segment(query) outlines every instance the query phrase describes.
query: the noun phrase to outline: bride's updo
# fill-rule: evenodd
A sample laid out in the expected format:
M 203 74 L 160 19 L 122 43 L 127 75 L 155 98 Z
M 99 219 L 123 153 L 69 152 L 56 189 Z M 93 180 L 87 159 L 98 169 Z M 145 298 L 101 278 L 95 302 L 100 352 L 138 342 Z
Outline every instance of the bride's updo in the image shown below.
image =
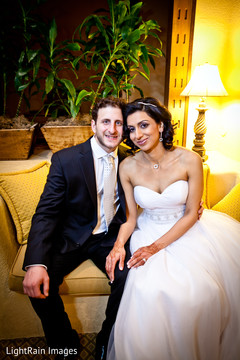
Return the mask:
M 169 150 L 173 148 L 173 143 L 174 129 L 172 123 L 172 118 L 171 114 L 166 107 L 159 103 L 159 101 L 154 98 L 150 97 L 142 98 L 137 99 L 132 102 L 127 104 L 124 110 L 124 135 L 125 139 L 124 141 L 134 152 L 139 148 L 130 140 L 129 130 L 127 126 L 127 117 L 137 111 L 142 111 L 146 112 L 148 116 L 152 118 L 158 124 L 163 123 L 164 129 L 162 135 L 163 139 L 162 143 L 165 149 Z

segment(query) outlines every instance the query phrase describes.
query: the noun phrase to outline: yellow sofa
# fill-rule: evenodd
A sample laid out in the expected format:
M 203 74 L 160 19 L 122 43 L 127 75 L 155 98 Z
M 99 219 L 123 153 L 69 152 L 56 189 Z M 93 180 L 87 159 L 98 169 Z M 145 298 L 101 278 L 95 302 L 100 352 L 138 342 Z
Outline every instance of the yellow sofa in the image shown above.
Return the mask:
M 22 266 L 32 216 L 34 212 L 45 184 L 50 165 L 49 161 L 44 161 L 29 169 L 0 174 L 0 273 L 1 277 L 0 288 L 0 339 L 6 339 L 37 336 L 43 336 L 41 324 L 34 312 L 27 296 L 23 294 L 22 285 L 24 274 Z M 104 313 L 110 289 L 107 278 L 89 259 L 81 265 L 66 277 L 60 289 L 66 309 L 74 328 L 80 333 L 89 332 L 99 332 L 104 317 Z M 240 221 L 240 184 L 237 184 L 213 209 L 225 212 Z M 209 176 L 209 167 L 204 165 L 204 206 L 209 208 L 208 180 Z
M 0 301 L 1 305 L 0 312 L 0 339 L 6 339 L 22 337 L 42 336 L 43 334 L 40 322 L 33 310 L 27 296 L 23 294 L 22 284 L 24 273 L 22 269 L 22 265 L 27 243 L 27 239 L 31 224 L 31 220 L 44 187 L 50 164 L 46 160 L 29 169 L 21 171 L 0 174 L 0 268 L 1 275 L 0 294 Z M 76 269 L 66 277 L 60 289 L 65 305 L 67 311 L 74 327 L 79 332 L 99 332 L 104 316 L 104 312 L 110 289 L 107 277 L 89 260 L 83 263 Z

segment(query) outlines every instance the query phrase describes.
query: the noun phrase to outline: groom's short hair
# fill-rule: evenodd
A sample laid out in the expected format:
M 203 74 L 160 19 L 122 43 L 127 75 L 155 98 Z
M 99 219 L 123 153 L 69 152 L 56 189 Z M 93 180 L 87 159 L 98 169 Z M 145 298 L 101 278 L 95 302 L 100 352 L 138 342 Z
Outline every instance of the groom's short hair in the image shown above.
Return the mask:
M 98 112 L 100 108 L 110 107 L 114 107 L 118 108 L 123 112 L 126 104 L 124 100 L 120 98 L 113 97 L 111 96 L 112 97 L 103 98 L 98 101 L 94 106 L 92 110 L 92 118 L 96 123 L 98 116 Z

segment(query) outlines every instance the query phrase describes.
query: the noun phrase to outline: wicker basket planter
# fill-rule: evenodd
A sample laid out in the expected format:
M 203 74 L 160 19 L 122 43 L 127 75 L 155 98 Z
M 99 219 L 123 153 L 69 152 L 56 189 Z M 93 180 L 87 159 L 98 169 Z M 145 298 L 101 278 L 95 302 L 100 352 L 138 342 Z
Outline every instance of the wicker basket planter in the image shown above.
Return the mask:
M 0 129 L 0 160 L 23 160 L 28 159 L 30 152 L 33 140 L 35 128 L 36 128 L 36 123 L 28 129 Z
M 53 153 L 64 148 L 76 145 L 85 141 L 93 134 L 91 127 L 86 125 L 80 126 L 49 126 L 44 125 L 41 129 L 43 135 L 49 147 Z

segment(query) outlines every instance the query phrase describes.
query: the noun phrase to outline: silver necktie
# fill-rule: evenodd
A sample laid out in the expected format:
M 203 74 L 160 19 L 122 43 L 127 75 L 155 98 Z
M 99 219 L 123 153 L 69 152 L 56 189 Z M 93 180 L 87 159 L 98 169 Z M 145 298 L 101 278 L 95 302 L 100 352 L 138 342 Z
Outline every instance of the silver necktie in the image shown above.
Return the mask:
M 114 159 L 112 155 L 108 155 L 104 157 L 104 191 L 103 195 L 104 197 L 103 199 L 105 218 L 107 226 L 108 227 L 113 218 L 115 214 L 114 202 L 115 198 L 116 176 L 115 163 Z

